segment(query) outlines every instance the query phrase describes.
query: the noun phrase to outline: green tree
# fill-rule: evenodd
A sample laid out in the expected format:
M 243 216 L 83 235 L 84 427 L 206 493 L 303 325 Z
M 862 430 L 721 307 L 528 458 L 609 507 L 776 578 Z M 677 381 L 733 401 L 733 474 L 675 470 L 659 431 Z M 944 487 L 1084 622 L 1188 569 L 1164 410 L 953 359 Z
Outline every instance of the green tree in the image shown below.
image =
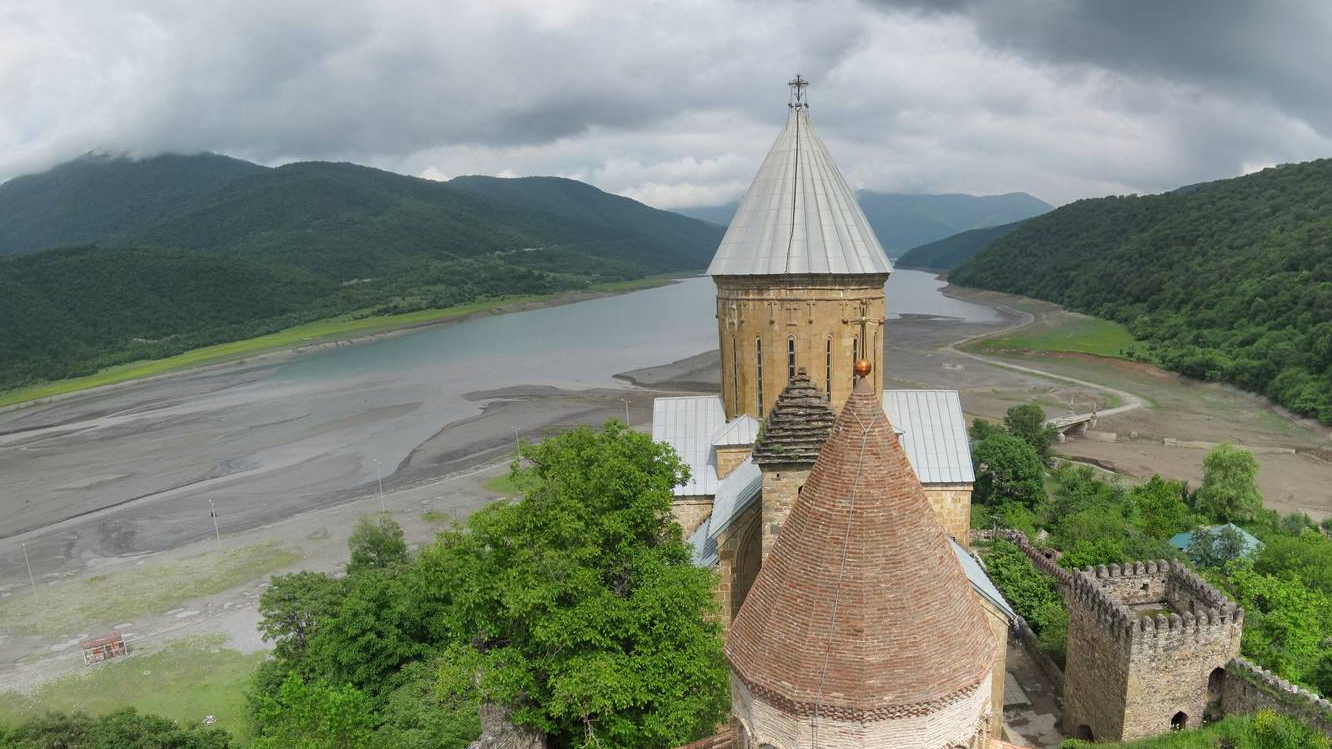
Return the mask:
M 1045 497 L 1044 484 L 1044 468 L 1037 450 L 1021 439 L 1008 434 L 994 433 L 978 443 L 973 449 L 973 461 L 976 467 L 975 494 L 977 501 L 990 504 L 1015 502 L 1031 508 Z
M 94 719 L 82 714 L 50 713 L 20 726 L 7 735 L 0 731 L 0 746 L 9 749 L 230 749 L 230 737 L 224 730 L 196 725 L 184 727 L 172 720 L 157 716 L 138 713 L 134 708 L 123 708 Z
M 275 695 L 262 697 L 257 706 L 255 724 L 256 739 L 251 743 L 251 749 L 368 749 L 374 746 L 373 735 L 375 716 L 370 700 L 351 685 L 336 687 L 320 679 L 306 683 L 294 674 L 288 676 Z
M 1255 482 L 1259 464 L 1251 452 L 1224 443 L 1212 449 L 1204 459 L 1204 480 L 1195 497 L 1195 508 L 1200 512 L 1221 522 L 1252 521 L 1258 516 L 1263 506 L 1263 500 Z
M 531 467 L 527 496 L 517 504 L 489 506 L 471 517 L 467 533 L 448 533 L 421 554 L 422 590 L 451 590 L 452 603 L 444 617 L 456 646 L 444 656 L 454 677 L 442 681 L 464 691 L 477 682 L 484 697 L 512 707 L 515 721 L 544 730 L 558 747 L 676 746 L 708 734 L 727 712 L 729 671 L 723 658 L 712 598 L 713 574 L 691 564 L 691 554 L 670 511 L 673 489 L 688 473 L 671 449 L 612 421 L 600 433 L 583 427 L 522 450 Z
M 1318 534 L 1307 533 L 1296 537 L 1290 537 L 1274 534 L 1266 537 L 1263 548 L 1255 558 L 1254 567 L 1260 574 L 1281 575 L 1293 574 L 1310 587 L 1326 594 L 1332 594 L 1332 541 Z
M 467 746 L 480 735 L 479 702 L 475 689 L 441 690 L 437 688 L 436 674 L 445 666 L 441 661 L 417 661 L 403 668 L 396 679 L 403 684 L 387 695 L 382 713 L 382 723 L 376 734 L 376 745 L 399 749 L 455 749 Z
M 278 659 L 294 661 L 303 659 L 321 624 L 334 616 L 345 595 L 345 582 L 320 573 L 303 571 L 273 577 L 269 586 L 260 597 L 258 609 L 262 617 L 257 627 L 265 640 L 274 642 L 274 654 Z
M 404 563 L 407 558 L 407 550 L 401 526 L 386 515 L 361 518 L 349 538 L 350 560 L 347 565 L 347 573 L 351 575 L 370 569 L 383 569 Z
M 1043 459 L 1047 458 L 1052 444 L 1056 438 L 1057 431 L 1053 426 L 1045 424 L 1045 415 L 1040 406 L 1034 403 L 1029 403 L 1011 407 L 1007 410 L 1004 422 L 1006 431 L 1031 445 Z
M 1128 497 L 1132 504 L 1135 522 L 1138 528 L 1149 537 L 1160 540 L 1166 540 L 1178 533 L 1187 530 L 1190 524 L 1191 514 L 1185 500 L 1188 488 L 1181 482 L 1164 480 L 1158 475 L 1153 475 L 1149 481 L 1129 490 Z
M 1220 569 L 1244 556 L 1245 548 L 1245 539 L 1234 527 L 1222 526 L 1217 528 L 1199 527 L 1194 530 L 1185 552 L 1190 562 L 1199 567 L 1209 569 Z

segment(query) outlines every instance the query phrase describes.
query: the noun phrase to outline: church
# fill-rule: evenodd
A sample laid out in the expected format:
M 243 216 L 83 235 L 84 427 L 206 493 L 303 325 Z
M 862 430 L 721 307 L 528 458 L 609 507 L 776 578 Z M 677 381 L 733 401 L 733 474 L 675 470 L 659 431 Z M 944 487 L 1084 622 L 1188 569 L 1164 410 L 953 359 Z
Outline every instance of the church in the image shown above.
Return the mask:
M 652 437 L 673 446 L 691 470 L 691 480 L 675 489 L 674 511 L 694 547 L 695 563 L 718 571 L 717 597 L 732 674 L 732 716 L 729 727 L 696 747 L 896 747 L 916 749 L 1001 749 L 1005 642 L 1014 613 L 967 549 L 973 471 L 964 416 L 955 390 L 883 390 L 884 287 L 892 265 L 810 120 L 805 79 L 795 76 L 785 126 L 762 163 L 708 269 L 717 286 L 716 315 L 721 362 L 720 394 L 655 400 Z

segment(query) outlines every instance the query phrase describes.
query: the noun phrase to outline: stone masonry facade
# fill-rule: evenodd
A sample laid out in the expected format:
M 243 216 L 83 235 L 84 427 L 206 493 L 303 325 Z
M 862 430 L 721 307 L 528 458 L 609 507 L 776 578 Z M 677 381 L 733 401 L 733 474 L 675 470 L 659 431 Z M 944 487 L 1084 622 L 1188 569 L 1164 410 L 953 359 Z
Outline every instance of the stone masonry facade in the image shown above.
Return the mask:
M 928 499 L 946 533 L 964 547 L 969 548 L 969 537 L 971 522 L 972 485 L 964 483 L 956 484 L 932 484 L 924 487 Z
M 1107 741 L 1127 741 L 1158 735 L 1174 728 L 1199 726 L 1209 703 L 1221 700 L 1218 685 L 1224 682 L 1226 665 L 1239 655 L 1244 612 L 1184 564 L 1166 560 L 1091 568 L 1070 575 L 1064 728 L 1072 736 Z
M 882 392 L 882 334 L 878 322 L 884 318 L 885 303 L 883 287 L 888 275 L 784 275 L 776 276 L 714 276 L 717 287 L 717 316 L 721 359 L 721 390 L 728 421 L 745 412 L 762 421 L 793 373 L 788 361 L 788 351 L 794 350 L 795 368 L 804 368 L 812 381 L 826 393 L 831 385 L 831 405 L 838 411 L 852 391 L 854 362 L 859 353 L 873 361 L 873 392 Z M 873 320 L 865 326 L 869 345 L 864 344 L 861 324 L 846 322 L 863 316 Z M 762 364 L 762 410 L 759 406 L 759 360 Z

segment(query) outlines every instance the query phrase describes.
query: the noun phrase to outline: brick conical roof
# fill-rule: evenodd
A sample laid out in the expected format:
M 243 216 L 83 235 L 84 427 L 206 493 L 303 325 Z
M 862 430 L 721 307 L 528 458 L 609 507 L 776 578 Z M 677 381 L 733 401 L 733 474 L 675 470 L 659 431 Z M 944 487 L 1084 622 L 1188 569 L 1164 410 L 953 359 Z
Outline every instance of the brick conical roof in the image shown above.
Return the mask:
M 771 464 L 814 463 L 832 428 L 835 415 L 824 394 L 808 377 L 803 368 L 798 370 L 779 395 L 772 408 L 756 441 L 752 457 L 757 465 Z
M 869 380 L 862 377 L 847 402 L 728 633 L 725 652 L 737 676 L 757 695 L 792 713 L 865 721 L 926 714 L 973 693 L 992 667 L 996 646 L 982 611 Z

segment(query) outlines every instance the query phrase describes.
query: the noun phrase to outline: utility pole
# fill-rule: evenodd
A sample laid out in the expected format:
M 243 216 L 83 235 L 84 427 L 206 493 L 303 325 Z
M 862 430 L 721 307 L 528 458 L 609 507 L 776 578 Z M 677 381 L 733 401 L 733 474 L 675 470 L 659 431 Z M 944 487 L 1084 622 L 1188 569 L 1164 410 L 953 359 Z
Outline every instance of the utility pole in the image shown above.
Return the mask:
M 372 460 L 376 466 L 377 479 L 379 496 L 381 503 L 381 513 L 386 513 L 386 509 L 382 481 L 382 474 L 380 460 L 372 458 Z
M 629 408 L 630 400 L 625 398 L 619 399 L 624 403 L 625 409 L 625 422 L 626 426 L 629 426 L 630 420 Z
M 516 455 L 520 456 L 521 447 L 518 428 L 517 426 L 511 424 L 510 426 L 514 434 Z
M 221 549 L 220 532 L 214 503 L 213 499 L 209 499 L 210 513 L 214 527 L 217 546 L 219 550 Z
M 25 560 L 30 579 L 34 599 L 38 598 L 37 590 L 35 583 L 35 579 L 26 548 L 26 542 L 22 542 L 22 547 Z

